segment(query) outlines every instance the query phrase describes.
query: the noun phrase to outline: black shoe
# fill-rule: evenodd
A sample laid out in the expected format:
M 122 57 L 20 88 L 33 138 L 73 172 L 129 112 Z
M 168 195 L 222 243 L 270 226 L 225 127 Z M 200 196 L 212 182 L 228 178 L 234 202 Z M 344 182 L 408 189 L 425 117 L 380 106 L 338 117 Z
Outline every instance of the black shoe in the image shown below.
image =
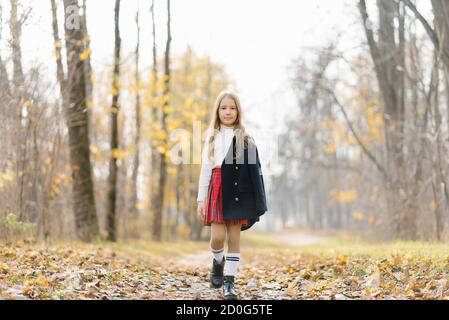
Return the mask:
M 237 300 L 237 294 L 235 288 L 234 280 L 234 276 L 224 276 L 223 289 L 223 295 L 225 300 Z
M 211 273 L 210 278 L 210 283 L 212 288 L 220 288 L 223 284 L 223 271 L 225 262 L 225 258 L 223 257 L 222 262 L 218 263 L 214 258 L 213 261 L 212 269 Z

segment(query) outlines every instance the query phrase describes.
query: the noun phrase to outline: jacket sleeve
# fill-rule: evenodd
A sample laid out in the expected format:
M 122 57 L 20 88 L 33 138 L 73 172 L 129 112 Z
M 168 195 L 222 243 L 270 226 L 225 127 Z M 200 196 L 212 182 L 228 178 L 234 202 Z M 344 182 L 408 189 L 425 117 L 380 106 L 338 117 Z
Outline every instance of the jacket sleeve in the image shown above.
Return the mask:
M 253 187 L 256 204 L 256 214 L 261 215 L 267 211 L 266 195 L 265 192 L 264 182 L 257 146 L 250 144 L 248 151 L 248 161 L 249 173 L 250 177 Z M 256 155 L 254 164 L 254 158 L 251 162 L 251 155 L 250 157 L 251 152 Z
M 209 160 L 208 155 L 208 138 L 206 138 L 202 154 L 202 161 L 199 180 L 198 185 L 198 190 L 197 201 L 205 201 L 206 199 L 208 188 L 209 186 L 212 173 L 212 167 L 213 165 L 211 161 Z

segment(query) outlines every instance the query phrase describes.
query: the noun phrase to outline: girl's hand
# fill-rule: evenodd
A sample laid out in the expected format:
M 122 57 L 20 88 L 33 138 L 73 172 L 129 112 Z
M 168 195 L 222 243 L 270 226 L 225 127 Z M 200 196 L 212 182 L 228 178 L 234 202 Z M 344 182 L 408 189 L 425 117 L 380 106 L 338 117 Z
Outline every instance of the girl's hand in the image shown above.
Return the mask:
M 197 216 L 199 220 L 203 220 L 204 218 L 204 201 L 198 201 L 197 214 Z

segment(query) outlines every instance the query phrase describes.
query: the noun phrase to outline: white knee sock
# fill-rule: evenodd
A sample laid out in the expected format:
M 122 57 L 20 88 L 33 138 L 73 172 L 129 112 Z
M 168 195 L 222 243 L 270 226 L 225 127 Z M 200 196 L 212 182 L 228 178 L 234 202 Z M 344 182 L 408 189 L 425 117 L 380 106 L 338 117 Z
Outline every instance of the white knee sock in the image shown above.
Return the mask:
M 224 274 L 226 276 L 235 276 L 237 273 L 237 271 L 240 259 L 240 253 L 230 253 L 228 252 L 226 256 L 226 260 Z
M 211 246 L 211 251 L 213 254 L 214 259 L 218 262 L 221 263 L 223 259 L 224 255 L 224 247 L 221 249 L 213 249 Z

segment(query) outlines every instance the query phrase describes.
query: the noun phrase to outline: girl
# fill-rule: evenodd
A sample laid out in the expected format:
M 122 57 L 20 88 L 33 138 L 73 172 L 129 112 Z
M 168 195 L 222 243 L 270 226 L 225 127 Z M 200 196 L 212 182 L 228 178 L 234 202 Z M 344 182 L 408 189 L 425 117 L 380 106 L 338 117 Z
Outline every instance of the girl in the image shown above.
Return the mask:
M 224 91 L 219 94 L 215 103 L 203 150 L 202 163 L 199 184 L 197 214 L 206 226 L 211 226 L 210 248 L 213 255 L 212 269 L 210 277 L 211 287 L 218 288 L 223 287 L 223 295 L 225 299 L 237 299 L 234 281 L 237 271 L 240 258 L 240 232 L 249 229 L 267 210 L 264 183 L 257 149 L 254 139 L 246 133 L 243 121 L 241 105 L 237 95 L 231 92 Z M 228 240 L 228 251 L 225 259 L 224 255 L 224 244 L 226 233 Z

